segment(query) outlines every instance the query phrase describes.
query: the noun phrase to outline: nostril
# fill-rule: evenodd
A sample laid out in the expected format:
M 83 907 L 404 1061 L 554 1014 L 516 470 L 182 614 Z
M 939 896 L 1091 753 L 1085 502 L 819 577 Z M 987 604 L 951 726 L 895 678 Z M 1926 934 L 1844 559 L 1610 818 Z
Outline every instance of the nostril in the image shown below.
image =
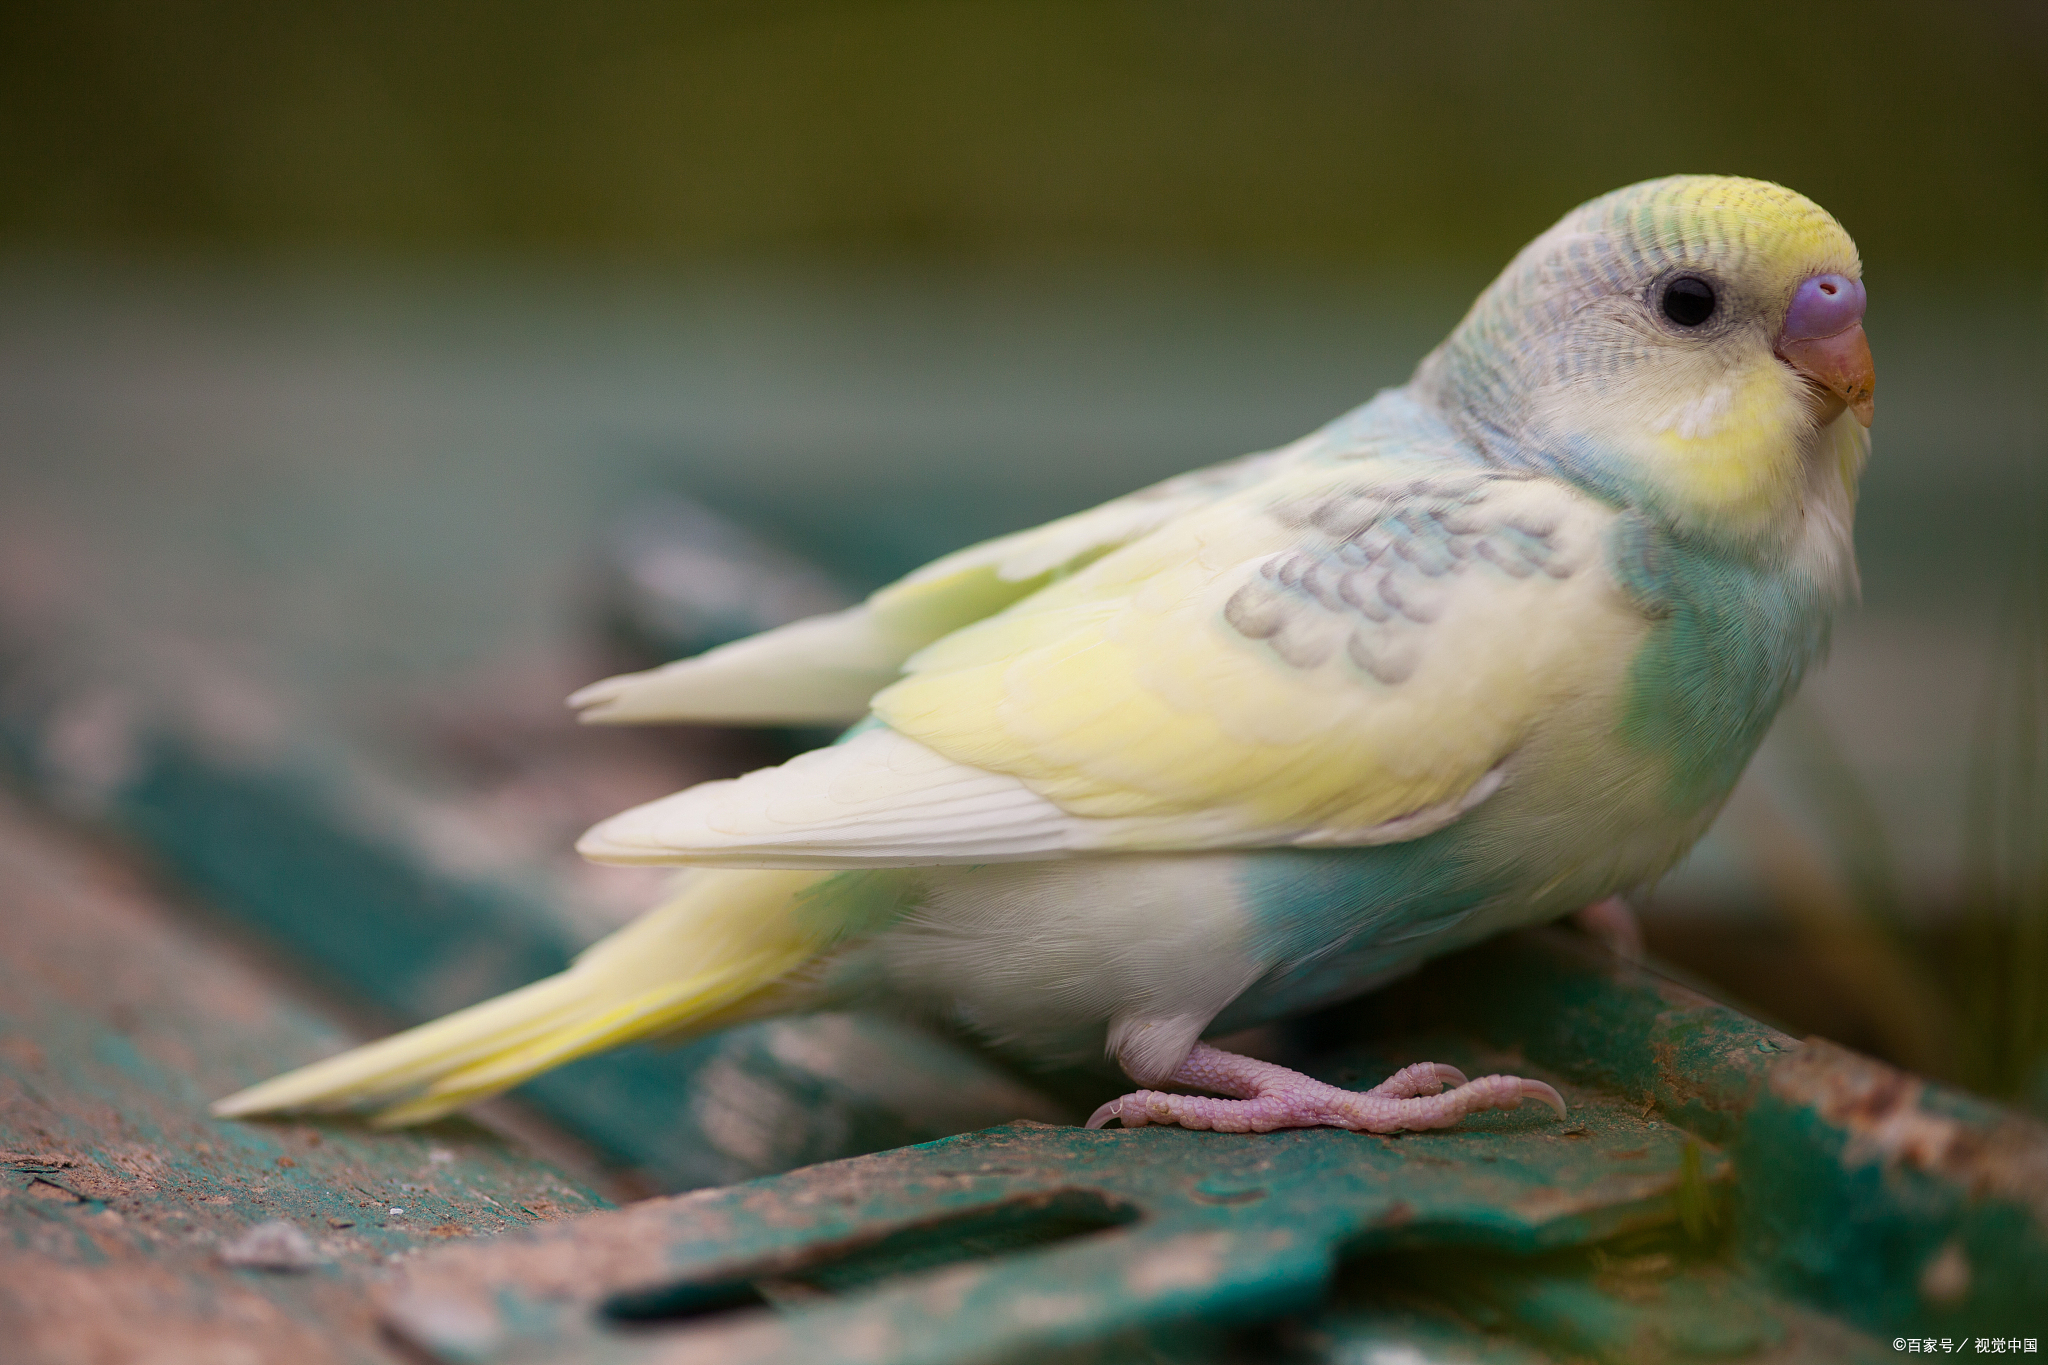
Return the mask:
M 1786 341 L 1834 336 L 1859 323 L 1865 313 L 1865 290 L 1859 282 L 1839 274 L 1829 273 L 1808 278 L 1799 285 L 1787 310 L 1781 336 Z

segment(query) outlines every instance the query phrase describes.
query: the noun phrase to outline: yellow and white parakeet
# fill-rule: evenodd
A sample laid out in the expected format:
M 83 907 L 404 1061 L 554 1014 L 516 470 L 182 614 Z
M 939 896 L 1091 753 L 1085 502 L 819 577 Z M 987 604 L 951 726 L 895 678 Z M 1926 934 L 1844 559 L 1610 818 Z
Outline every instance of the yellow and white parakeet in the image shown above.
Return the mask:
M 579 846 L 598 861 L 688 866 L 670 899 L 548 980 L 230 1097 L 220 1114 L 370 1103 L 396 1123 L 442 1115 L 594 1049 L 792 1012 L 872 1006 L 939 1014 L 1023 1054 L 1054 1062 L 1107 1051 L 1143 1089 L 1106 1103 L 1094 1119 L 1245 1131 L 1322 1124 L 1383 1131 L 1444 1126 L 1475 1110 L 1558 1096 L 1543 1083 L 1418 1062 L 1368 1092 L 1346 1092 L 1199 1041 L 1356 994 L 1487 935 L 1576 911 L 1658 878 L 1702 835 L 1787 695 L 1825 650 L 1832 614 L 1856 580 L 1850 529 L 1874 387 L 1857 248 L 1830 215 L 1795 192 L 1755 180 L 1684 175 L 1623 188 L 1580 207 L 1521 251 L 1411 379 L 1290 446 L 1206 469 L 935 562 L 846 612 L 800 622 L 657 670 L 596 683 L 572 699 L 591 721 L 858 722 L 841 742 L 741 778 L 700 785 L 604 821 Z

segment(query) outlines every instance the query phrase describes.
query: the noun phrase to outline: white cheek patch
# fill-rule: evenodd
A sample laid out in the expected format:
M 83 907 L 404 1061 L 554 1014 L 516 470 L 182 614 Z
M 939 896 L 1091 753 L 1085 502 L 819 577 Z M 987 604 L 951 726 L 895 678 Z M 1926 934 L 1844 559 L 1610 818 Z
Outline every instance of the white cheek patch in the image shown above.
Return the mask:
M 1697 395 L 1673 405 L 1651 423 L 1650 429 L 1657 433 L 1669 432 L 1684 440 L 1694 440 L 1714 435 L 1720 428 L 1735 405 L 1737 387 L 1731 382 L 1725 381 L 1711 385 Z

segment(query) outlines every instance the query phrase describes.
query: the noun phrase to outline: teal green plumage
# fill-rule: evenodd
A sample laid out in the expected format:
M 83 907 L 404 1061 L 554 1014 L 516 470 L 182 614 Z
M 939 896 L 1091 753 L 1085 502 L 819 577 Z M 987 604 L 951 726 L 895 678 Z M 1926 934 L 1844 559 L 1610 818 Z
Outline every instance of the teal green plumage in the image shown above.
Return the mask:
M 1849 530 L 1871 390 L 1860 327 L 1825 330 L 1861 290 L 1854 244 L 1817 205 L 1760 181 L 1678 176 L 1615 192 L 1580 208 L 1521 253 L 1411 381 L 1288 447 L 1195 473 L 1068 519 L 952 555 L 854 608 L 578 694 L 588 719 L 765 722 L 867 717 L 838 745 L 734 782 L 707 784 L 606 821 L 581 846 L 600 860 L 688 865 L 673 899 L 548 982 L 233 1097 L 224 1113 L 320 1104 L 385 1103 L 394 1122 L 445 1112 L 574 1056 L 646 1034 L 701 1031 L 772 1013 L 856 1005 L 942 1014 L 1026 1056 L 1052 1062 L 1106 1050 L 1144 1084 L 1171 1076 L 1203 1033 L 1269 1020 L 1368 989 L 1438 953 L 1654 881 L 1703 833 L 1782 703 L 1824 651 L 1833 610 L 1855 586 Z

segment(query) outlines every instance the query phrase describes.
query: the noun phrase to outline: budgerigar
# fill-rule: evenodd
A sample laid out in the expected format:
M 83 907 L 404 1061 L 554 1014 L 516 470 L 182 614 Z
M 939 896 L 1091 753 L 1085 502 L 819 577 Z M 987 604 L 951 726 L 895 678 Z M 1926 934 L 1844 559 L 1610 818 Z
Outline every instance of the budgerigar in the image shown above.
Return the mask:
M 1833 217 L 1796 192 L 1750 179 L 1682 176 L 1634 185 L 1584 204 L 1522 251 L 1410 380 L 1290 446 L 1215 466 L 935 562 L 847 611 L 794 624 L 663 668 L 594 684 L 572 699 L 590 721 L 858 722 L 839 743 L 735 780 L 706 783 L 605 820 L 579 846 L 600 862 L 689 865 L 670 899 L 548 980 L 225 1099 L 220 1114 L 371 1103 L 392 1123 L 436 1117 L 583 1054 L 645 1036 L 699 1033 L 782 1013 L 867 1006 L 940 1014 L 1011 1050 L 1052 1063 L 1107 1051 L 1142 1089 L 1106 1103 L 1093 1119 L 1244 1131 L 1327 1124 L 1376 1131 L 1443 1127 L 1476 1110 L 1560 1098 L 1542 1082 L 1417 1062 L 1367 1092 L 1346 1092 L 1199 1041 L 1352 996 L 1483 937 L 1578 910 L 1658 878 L 1702 835 L 1782 703 L 1826 648 L 1832 613 L 1856 583 L 1850 524 L 1874 394 L 1857 250 Z

